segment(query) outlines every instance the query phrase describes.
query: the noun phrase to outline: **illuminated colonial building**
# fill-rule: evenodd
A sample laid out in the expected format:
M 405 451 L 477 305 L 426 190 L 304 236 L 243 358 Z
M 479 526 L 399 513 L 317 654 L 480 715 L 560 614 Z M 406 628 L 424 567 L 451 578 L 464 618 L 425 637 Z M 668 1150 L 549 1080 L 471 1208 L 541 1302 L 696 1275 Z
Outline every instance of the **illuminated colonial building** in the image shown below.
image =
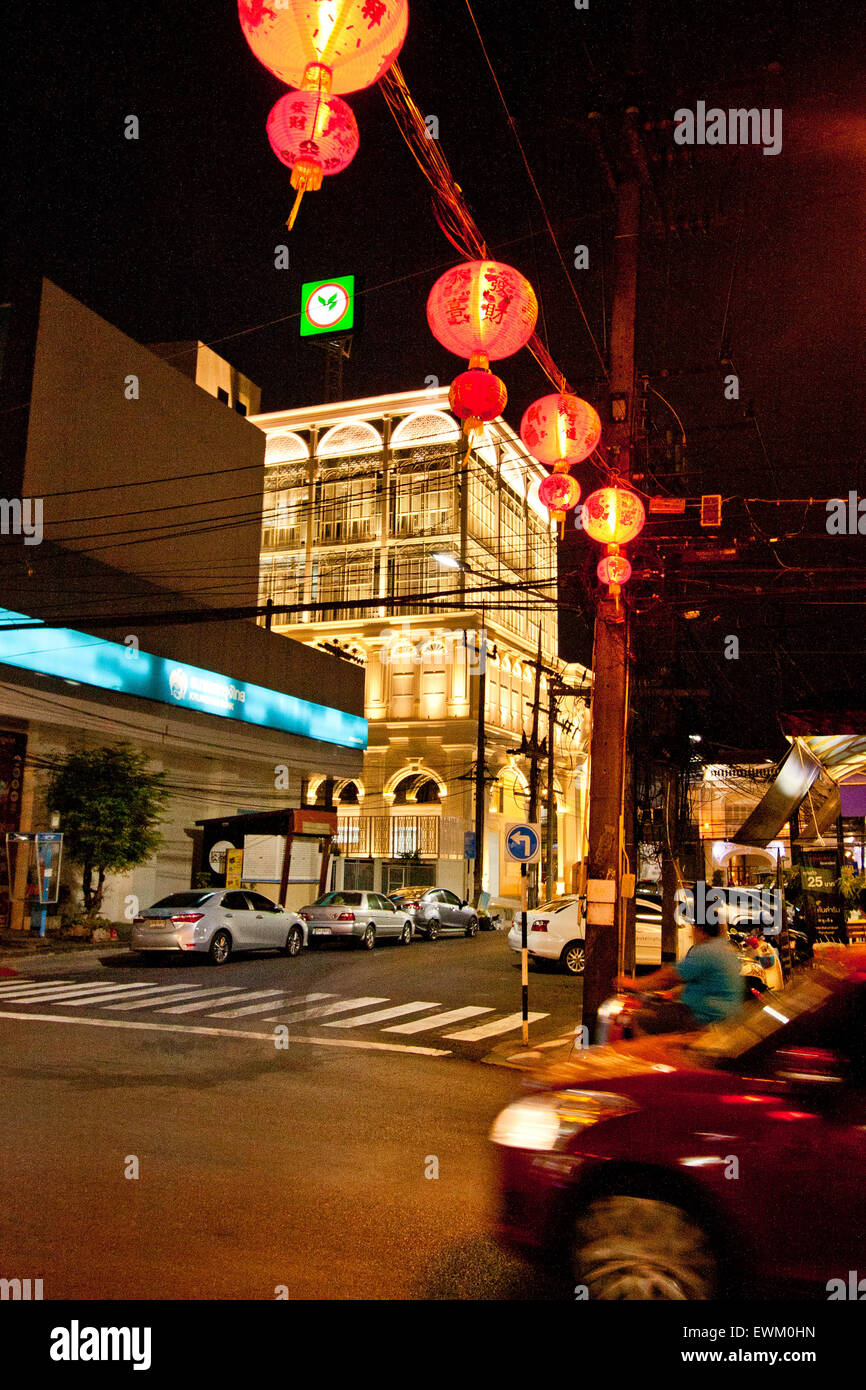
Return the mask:
M 483 882 L 495 900 L 519 896 L 519 875 L 503 854 L 503 824 L 527 818 L 529 759 L 519 754 L 522 732 L 530 733 L 540 622 L 542 665 L 573 690 L 589 683 L 583 667 L 563 667 L 557 660 L 555 610 L 537 598 L 556 595 L 556 544 L 547 511 L 536 498 L 541 470 L 503 419 L 492 422 L 464 465 L 465 442 L 449 410 L 446 388 L 259 415 L 252 419 L 267 435 L 260 602 L 324 605 L 312 613 L 273 613 L 271 628 L 364 665 L 370 738 L 361 778 L 334 781 L 344 885 L 388 891 L 403 883 L 433 882 L 467 896 L 472 891 L 463 835 L 473 830 L 481 631 L 487 634 L 485 761 L 488 777 Z M 555 736 L 556 882 L 569 889 L 582 849 L 587 724 L 585 700 L 566 693 L 559 702 Z M 325 765 L 308 785 L 308 798 L 322 802 L 333 789 Z M 541 674 L 539 739 L 547 738 L 548 676 Z M 546 820 L 546 761 L 540 763 L 541 820 Z

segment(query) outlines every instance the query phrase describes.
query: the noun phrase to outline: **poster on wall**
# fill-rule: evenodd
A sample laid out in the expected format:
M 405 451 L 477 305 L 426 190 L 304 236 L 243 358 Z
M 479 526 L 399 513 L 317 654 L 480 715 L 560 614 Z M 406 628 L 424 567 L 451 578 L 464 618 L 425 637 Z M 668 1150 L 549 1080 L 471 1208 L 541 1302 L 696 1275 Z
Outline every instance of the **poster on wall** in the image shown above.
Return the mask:
M 27 734 L 10 732 L 0 732 L 0 842 L 5 843 L 6 834 L 19 830 L 20 822 L 21 792 L 27 744 Z M 0 925 L 8 928 L 11 912 L 7 855 L 3 853 L 0 857 Z
M 816 851 L 807 854 L 801 868 L 805 922 L 807 933 L 813 942 L 847 942 L 846 917 L 843 901 L 835 885 L 838 877 L 838 869 L 835 852 L 824 852 Z

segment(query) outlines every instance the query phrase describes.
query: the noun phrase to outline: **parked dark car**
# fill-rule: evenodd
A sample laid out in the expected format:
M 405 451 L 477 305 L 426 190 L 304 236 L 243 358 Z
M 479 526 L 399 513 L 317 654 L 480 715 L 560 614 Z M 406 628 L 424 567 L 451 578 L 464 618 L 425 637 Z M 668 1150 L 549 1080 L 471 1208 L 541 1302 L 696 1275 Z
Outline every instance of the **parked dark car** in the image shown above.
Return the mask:
M 456 934 L 474 937 L 478 930 L 478 916 L 474 908 L 449 890 L 430 887 L 408 887 L 390 894 L 400 912 L 404 912 L 412 918 L 415 932 L 432 941 L 443 935 Z
M 821 961 L 768 1003 L 754 1002 L 732 1019 L 695 1034 L 659 1036 L 584 1050 L 533 1078 L 530 1091 L 498 1115 L 491 1134 L 500 1162 L 499 1237 L 507 1245 L 560 1268 L 593 1299 L 709 1299 L 726 1296 L 827 1296 L 831 1280 L 846 1280 L 850 1269 L 866 1273 L 866 971 L 866 947 L 823 951 Z

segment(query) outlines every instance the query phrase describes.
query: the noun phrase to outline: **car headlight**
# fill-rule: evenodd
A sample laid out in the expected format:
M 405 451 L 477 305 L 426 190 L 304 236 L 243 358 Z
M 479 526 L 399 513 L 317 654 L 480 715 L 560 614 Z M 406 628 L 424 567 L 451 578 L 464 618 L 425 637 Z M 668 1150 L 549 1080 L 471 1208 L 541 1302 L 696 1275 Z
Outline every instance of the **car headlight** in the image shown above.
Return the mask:
M 551 1151 L 560 1147 L 576 1133 L 590 1125 L 638 1109 L 634 1102 L 620 1095 L 594 1091 L 560 1090 L 527 1097 L 513 1103 L 500 1113 L 494 1122 L 490 1135 L 491 1140 L 498 1145 L 536 1151 Z

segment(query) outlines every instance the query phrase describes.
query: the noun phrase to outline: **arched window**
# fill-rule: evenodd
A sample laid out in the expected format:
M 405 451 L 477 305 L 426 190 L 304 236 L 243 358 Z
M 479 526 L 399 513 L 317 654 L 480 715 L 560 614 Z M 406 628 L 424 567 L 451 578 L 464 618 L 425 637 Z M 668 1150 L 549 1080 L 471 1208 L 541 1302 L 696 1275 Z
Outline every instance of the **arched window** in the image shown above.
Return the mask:
M 413 772 L 406 775 L 397 785 L 394 790 L 394 806 L 400 806 L 422 804 L 438 804 L 441 799 L 438 785 L 429 775 L 423 772 Z

